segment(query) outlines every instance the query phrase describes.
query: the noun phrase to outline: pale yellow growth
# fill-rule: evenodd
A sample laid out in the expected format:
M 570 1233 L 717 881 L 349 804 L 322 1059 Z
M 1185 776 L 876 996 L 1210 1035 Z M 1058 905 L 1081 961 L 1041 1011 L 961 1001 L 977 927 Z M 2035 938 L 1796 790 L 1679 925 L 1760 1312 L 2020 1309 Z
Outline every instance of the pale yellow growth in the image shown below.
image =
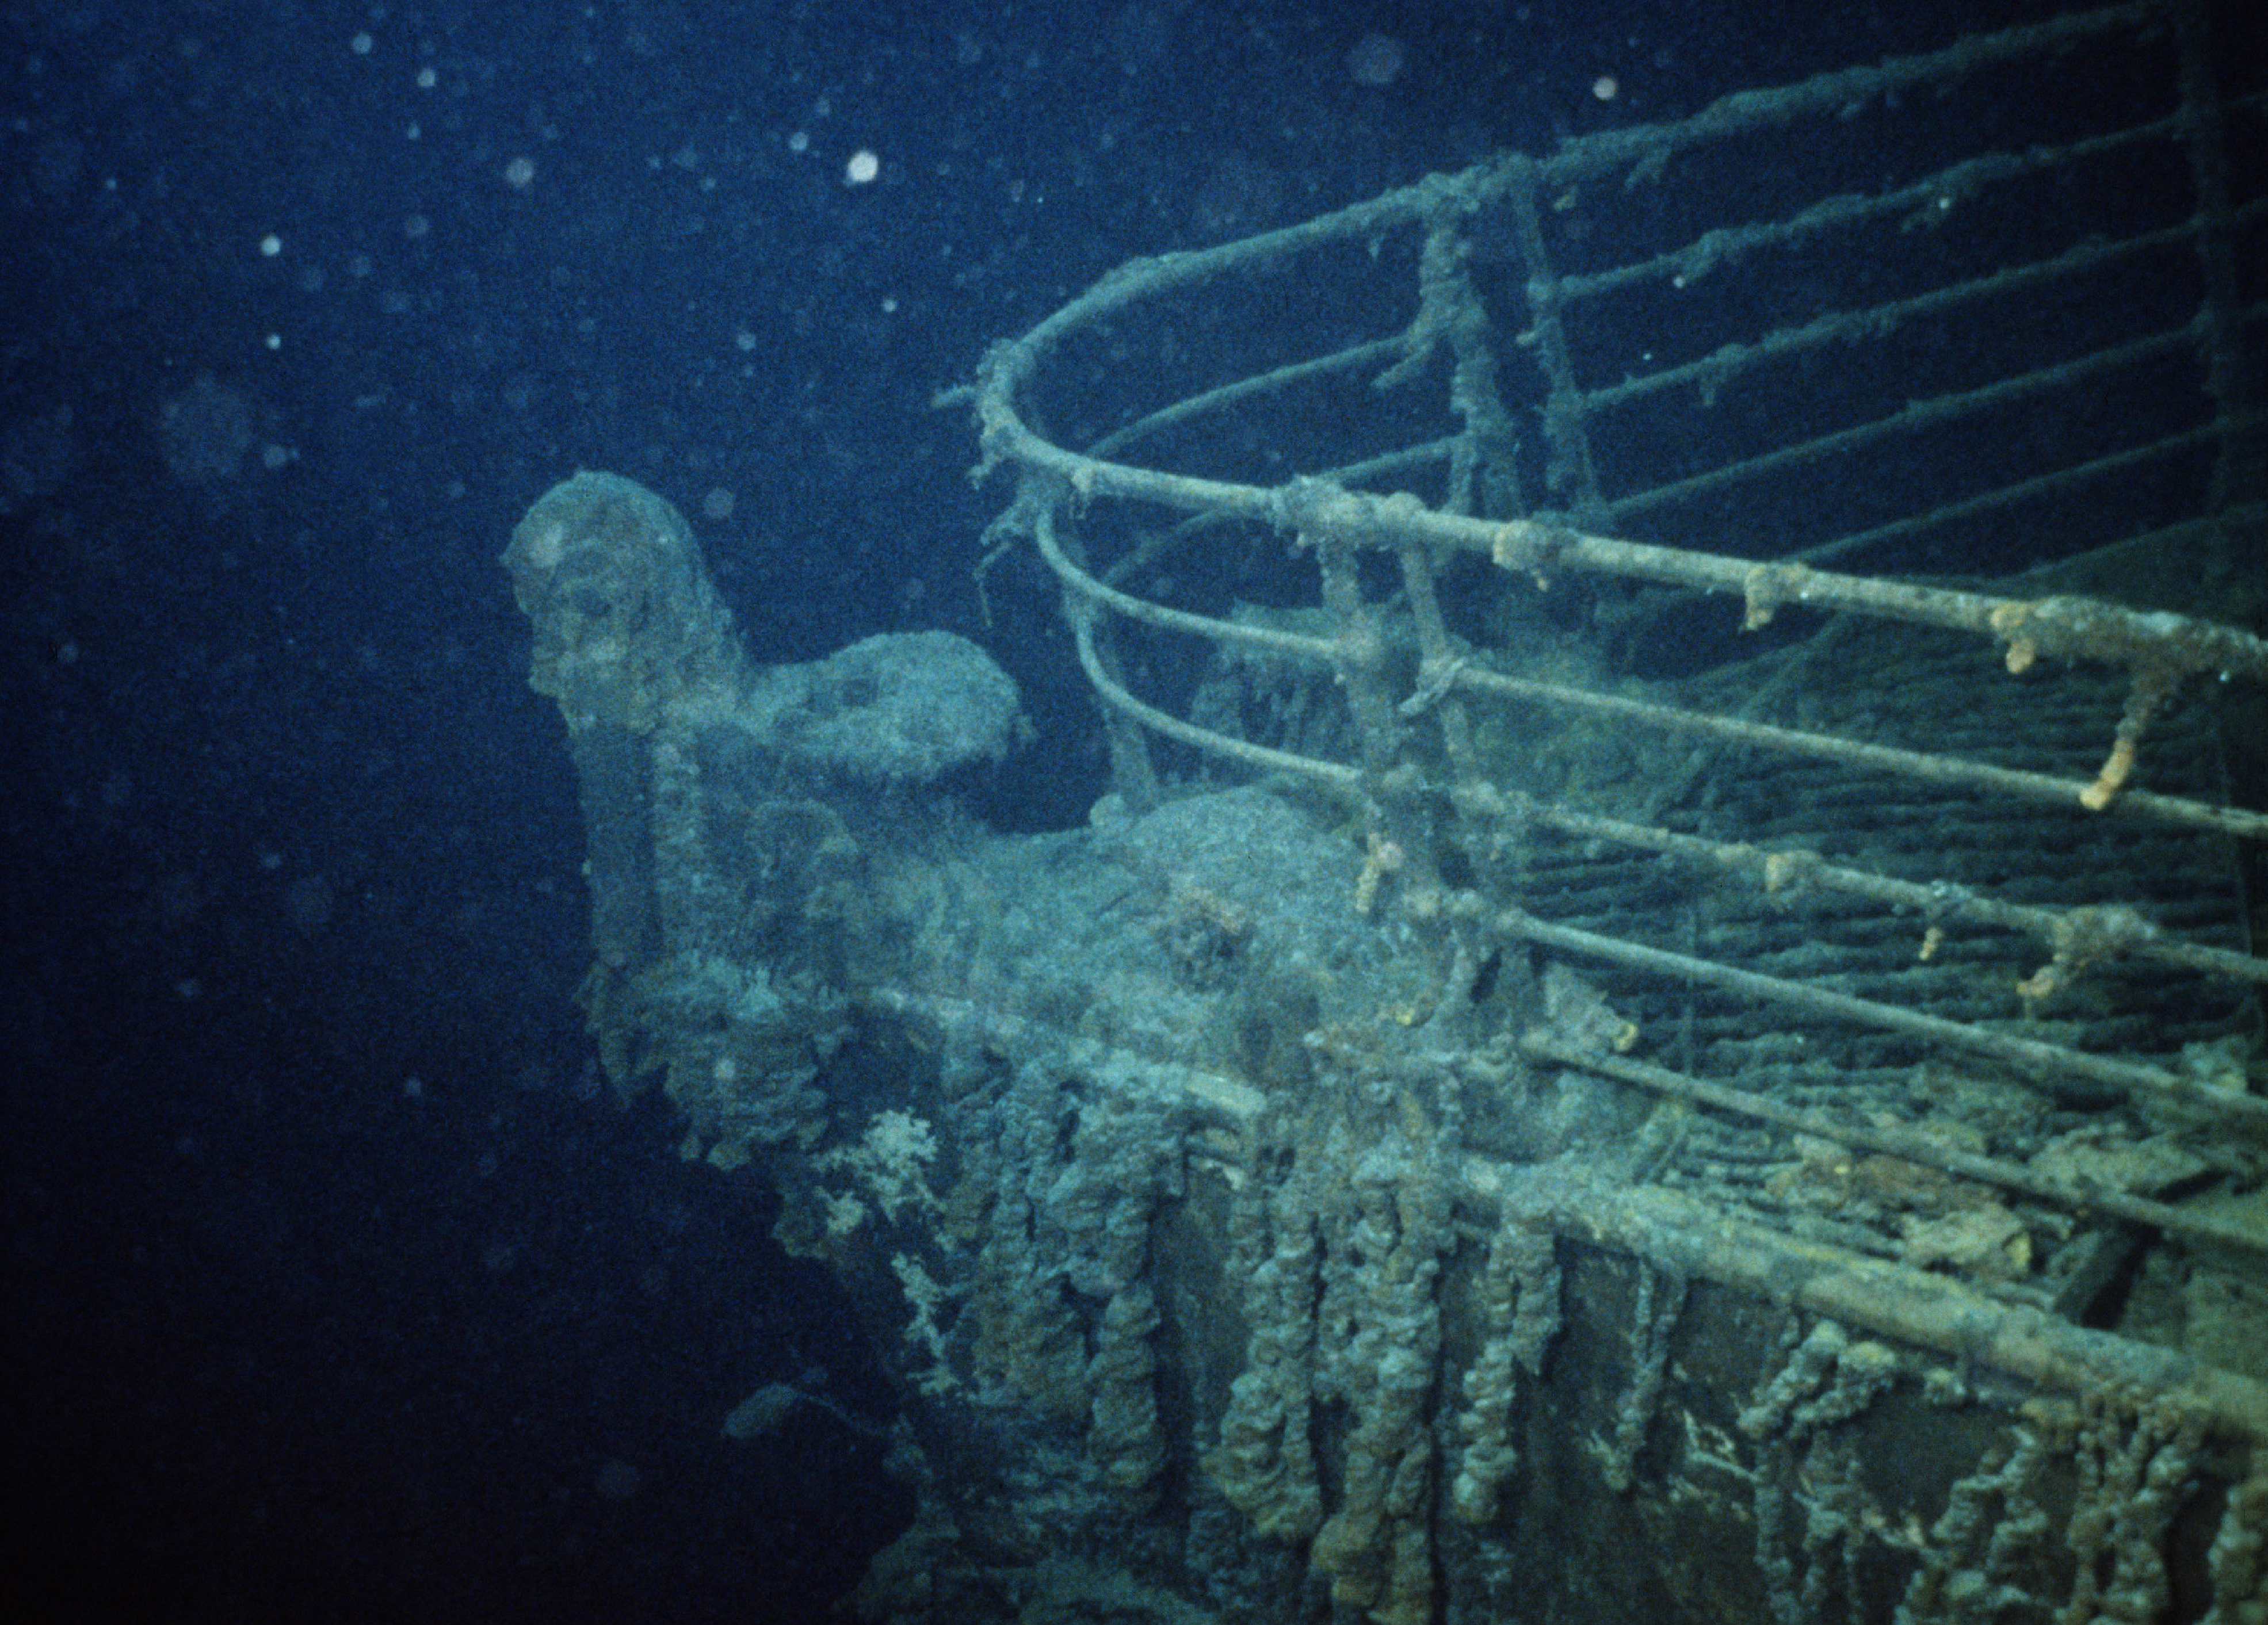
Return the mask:
M 892 1256 L 891 1265 L 914 1312 L 902 1335 L 905 1341 L 924 1350 L 931 1359 L 931 1369 L 921 1379 L 920 1388 L 926 1394 L 935 1395 L 953 1391 L 959 1384 L 946 1363 L 945 1338 L 935 1317 L 949 1296 L 948 1290 L 932 1277 L 920 1261 L 902 1252 Z
M 2100 811 L 2108 805 L 2130 776 L 2136 761 L 2137 741 L 2123 733 L 2115 742 L 2111 753 L 2096 780 L 2079 798 L 2082 805 L 2090 811 Z
M 846 1173 L 865 1190 L 889 1222 L 897 1223 L 902 1210 L 910 1205 L 919 1213 L 937 1212 L 942 1204 L 927 1181 L 925 1168 L 939 1154 L 933 1129 L 927 1121 L 903 1111 L 891 1110 L 876 1114 L 857 1146 L 839 1149 L 819 1159 L 817 1165 L 827 1172 Z M 863 1222 L 866 1209 L 850 1195 L 828 1195 L 830 1232 L 842 1233 Z

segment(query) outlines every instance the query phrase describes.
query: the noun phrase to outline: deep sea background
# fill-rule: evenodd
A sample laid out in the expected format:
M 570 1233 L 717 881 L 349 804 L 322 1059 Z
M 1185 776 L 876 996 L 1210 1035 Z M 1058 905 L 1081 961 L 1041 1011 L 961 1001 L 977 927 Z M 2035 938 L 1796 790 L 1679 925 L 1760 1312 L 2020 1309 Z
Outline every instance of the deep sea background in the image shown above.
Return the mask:
M 1102 758 L 1045 581 L 1019 561 L 993 573 L 988 631 L 969 576 L 1004 490 L 970 488 L 971 429 L 931 397 L 1121 259 L 1283 224 L 1512 145 L 1690 111 L 1723 92 L 1918 48 L 2041 8 L 2000 4 L 534 4 L 11 0 L 0 11 L 0 655 L 4 707 L 5 1409 L 15 1618 L 806 1621 L 909 1516 L 872 1438 L 807 1407 L 768 1441 L 723 1440 L 723 1415 L 762 1384 L 795 1380 L 879 1423 L 892 1401 L 823 1275 L 777 1253 L 762 1185 L 681 1163 L 665 1104 L 617 1111 L 600 1085 L 573 996 L 585 960 L 579 818 L 556 710 L 525 688 L 525 629 L 495 560 L 520 511 L 577 467 L 605 467 L 654 486 L 691 517 L 759 658 L 806 659 L 875 631 L 945 626 L 981 638 L 1021 681 L 1043 746 L 1003 773 L 987 810 L 1023 828 L 1075 822 L 1101 787 Z

